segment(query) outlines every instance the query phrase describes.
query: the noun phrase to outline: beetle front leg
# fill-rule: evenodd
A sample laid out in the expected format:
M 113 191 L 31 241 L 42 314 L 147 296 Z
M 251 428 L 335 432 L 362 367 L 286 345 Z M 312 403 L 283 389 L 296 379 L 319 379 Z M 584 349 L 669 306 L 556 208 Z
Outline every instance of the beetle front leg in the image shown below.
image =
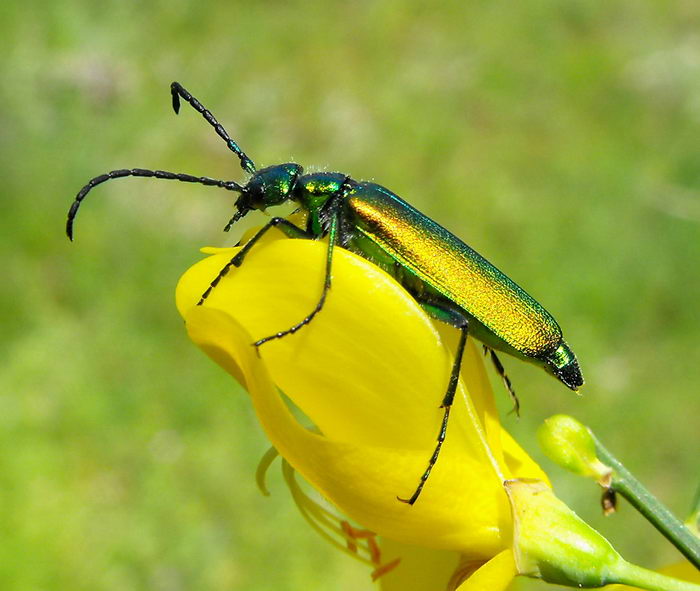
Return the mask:
M 468 318 L 455 308 L 418 301 L 429 315 L 438 320 L 460 329 L 460 338 L 453 363 L 447 390 L 440 406 L 444 411 L 443 417 L 435 448 L 428 462 L 427 468 L 421 477 L 418 485 L 411 497 L 407 498 L 396 497 L 400 501 L 412 505 L 417 501 L 433 468 L 437 461 L 443 444 L 446 438 L 447 428 L 451 409 L 459 380 L 462 361 L 468 335 Z
M 273 218 L 254 235 L 237 254 L 228 261 L 210 284 L 198 301 L 197 305 L 202 305 L 207 298 L 220 281 L 229 271 L 232 266 L 239 267 L 250 250 L 262 237 L 270 228 L 277 227 L 287 235 L 292 238 L 314 238 L 308 232 L 285 219 L 280 217 Z

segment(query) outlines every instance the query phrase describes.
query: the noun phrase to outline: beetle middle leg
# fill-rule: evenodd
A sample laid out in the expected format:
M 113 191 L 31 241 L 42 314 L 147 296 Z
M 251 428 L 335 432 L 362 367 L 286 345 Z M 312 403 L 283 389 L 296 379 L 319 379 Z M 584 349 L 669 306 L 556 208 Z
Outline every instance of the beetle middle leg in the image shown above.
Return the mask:
M 428 462 L 428 466 L 421 477 L 418 486 L 409 498 L 396 497 L 400 501 L 412 505 L 417 501 L 433 468 L 437 461 L 443 444 L 446 438 L 447 428 L 451 409 L 459 380 L 462 361 L 468 335 L 468 320 L 466 316 L 456 309 L 445 305 L 438 305 L 431 303 L 419 302 L 426 312 L 435 319 L 446 323 L 460 330 L 460 337 L 452 368 L 447 390 L 440 406 L 444 411 L 443 417 L 435 448 Z
M 288 335 L 293 334 L 310 323 L 315 316 L 320 312 L 324 305 L 331 286 L 331 275 L 333 251 L 338 237 L 339 218 L 337 210 L 332 207 L 328 235 L 328 245 L 325 269 L 325 277 L 321 297 L 313 310 L 302 320 L 290 328 L 276 333 L 258 340 L 253 343 L 256 348 L 272 340 L 281 338 Z
M 312 312 L 299 322 L 288 329 L 260 339 L 253 343 L 256 349 L 265 343 L 294 333 L 310 323 L 313 318 L 320 312 L 324 305 L 331 285 L 331 273 L 333 252 L 338 238 L 340 222 L 337 202 L 330 207 L 328 227 L 328 234 L 329 238 L 325 269 L 325 277 L 321 297 Z M 228 272 L 233 265 L 237 267 L 242 264 L 245 257 L 254 246 L 270 228 L 277 227 L 289 237 L 294 238 L 318 239 L 320 236 L 314 234 L 297 226 L 285 218 L 275 217 L 258 231 L 245 245 L 238 253 L 227 262 L 202 295 L 196 305 L 202 305 L 211 292 Z
M 507 391 L 514 405 L 512 410 L 518 418 L 520 415 L 520 404 L 519 400 L 500 360 L 493 349 L 485 345 L 484 346 L 484 351 L 485 355 L 489 355 L 494 366 L 497 372 L 501 378 Z

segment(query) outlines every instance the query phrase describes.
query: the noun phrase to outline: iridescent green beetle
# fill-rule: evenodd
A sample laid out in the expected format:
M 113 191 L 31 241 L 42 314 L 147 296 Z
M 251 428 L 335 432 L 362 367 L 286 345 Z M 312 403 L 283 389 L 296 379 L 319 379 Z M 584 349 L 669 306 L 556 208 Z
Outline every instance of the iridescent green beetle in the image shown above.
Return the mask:
M 431 316 L 460 330 L 460 338 L 448 385 L 441 404 L 444 413 L 435 449 L 416 489 L 410 497 L 398 499 L 413 505 L 418 498 L 443 445 L 468 333 L 483 343 L 512 396 L 517 401 L 494 349 L 541 366 L 575 392 L 584 382 L 575 354 L 563 340 L 561 330 L 554 318 L 533 298 L 498 269 L 458 238 L 387 189 L 375 183 L 357 182 L 345 174 L 324 172 L 304 174 L 301 166 L 292 162 L 258 169 L 208 110 L 176 81 L 171 86 L 173 108 L 177 114 L 182 98 L 205 118 L 240 160 L 243 170 L 252 175 L 247 184 L 157 170 L 135 169 L 116 170 L 96 177 L 80 190 L 68 213 L 67 234 L 72 241 L 74 219 L 82 201 L 91 189 L 107 180 L 130 176 L 151 177 L 217 186 L 240 194 L 235 203 L 236 212 L 226 226 L 225 231 L 252 210 L 262 210 L 292 200 L 308 213 L 306 228 L 300 228 L 282 217 L 273 217 L 222 269 L 199 300 L 200 305 L 232 266 L 240 266 L 257 241 L 273 226 L 292 238 L 319 239 L 328 236 L 324 283 L 317 306 L 296 325 L 255 341 L 255 346 L 295 333 L 308 324 L 322 309 L 331 285 L 332 258 L 335 246 L 343 247 L 378 265 L 399 281 L 402 285 Z

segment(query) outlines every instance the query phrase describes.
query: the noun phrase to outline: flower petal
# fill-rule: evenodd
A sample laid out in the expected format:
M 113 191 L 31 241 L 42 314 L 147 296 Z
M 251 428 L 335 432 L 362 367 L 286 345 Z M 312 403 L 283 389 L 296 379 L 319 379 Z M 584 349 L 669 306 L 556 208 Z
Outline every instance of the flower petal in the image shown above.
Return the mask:
M 504 591 L 509 585 L 517 574 L 517 570 L 512 551 L 505 550 L 495 556 L 478 569 L 463 583 L 457 589 L 457 591 Z
M 399 556 L 401 560 L 398 566 L 377 580 L 381 591 L 426 591 L 445 590 L 460 560 L 460 556 L 455 552 L 422 548 L 403 544 L 382 538 L 381 543 L 382 558 L 387 562 Z
M 427 450 L 433 446 L 442 416 L 439 405 L 446 388 L 452 360 L 430 319 L 396 281 L 366 260 L 338 248 L 333 257 L 333 284 L 323 311 L 298 333 L 263 345 L 260 350 L 276 384 L 310 417 L 323 433 L 336 439 Z M 205 305 L 234 315 L 255 340 L 295 325 L 317 304 L 322 284 L 326 249 L 322 243 L 304 240 L 278 240 L 252 250 L 241 267 L 229 273 L 212 292 Z M 182 313 L 195 302 L 235 251 L 210 256 L 192 267 L 181 279 L 177 293 L 178 306 Z M 484 432 L 475 407 L 469 402 L 469 413 L 451 418 L 450 439 L 457 439 L 473 453 L 484 457 Z M 457 396 L 466 401 L 467 394 L 461 384 Z M 482 370 L 469 373 L 480 380 L 485 380 Z M 464 366 L 473 365 L 468 355 Z
M 541 468 L 520 446 L 505 429 L 501 429 L 501 437 L 505 461 L 512 476 L 510 478 L 538 480 L 546 483 L 551 489 L 551 484 L 547 475 Z
M 507 542 L 502 533 L 504 528 L 502 510 L 503 491 L 489 464 L 468 455 L 459 446 L 446 444 L 444 452 L 419 502 L 412 507 L 396 501 L 396 495 L 412 491 L 426 463 L 425 453 L 420 450 L 352 443 L 331 439 L 307 430 L 298 423 L 277 392 L 266 366 L 251 347 L 249 334 L 229 316 L 218 310 L 195 306 L 186 315 L 187 326 L 192 340 L 224 367 L 239 370 L 250 393 L 259 418 L 271 441 L 283 456 L 316 488 L 351 518 L 381 535 L 407 543 L 456 550 L 467 555 L 488 558 L 502 549 Z

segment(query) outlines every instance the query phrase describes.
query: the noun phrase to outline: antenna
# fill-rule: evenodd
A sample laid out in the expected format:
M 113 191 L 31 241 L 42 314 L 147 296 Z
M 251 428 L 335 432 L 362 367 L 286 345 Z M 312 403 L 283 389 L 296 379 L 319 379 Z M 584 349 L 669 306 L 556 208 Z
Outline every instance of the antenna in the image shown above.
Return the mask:
M 243 151 L 238 145 L 228 134 L 224 128 L 216 119 L 208 109 L 207 109 L 183 87 L 178 82 L 174 81 L 171 85 L 172 105 L 176 114 L 179 114 L 180 104 L 180 97 L 190 104 L 196 111 L 200 113 L 209 124 L 213 127 L 216 132 L 226 143 L 229 148 L 237 155 L 241 162 L 241 166 L 244 171 L 250 174 L 255 172 L 256 168 L 253 162 Z
M 234 181 L 227 181 L 215 179 L 207 177 L 198 177 L 187 174 L 170 172 L 161 170 L 152 170 L 137 168 L 132 169 L 124 169 L 114 170 L 91 179 L 78 193 L 69 210 L 66 227 L 66 232 L 69 239 L 73 241 L 73 223 L 82 202 L 86 196 L 94 187 L 112 179 L 128 177 L 151 177 L 160 179 L 180 181 L 218 187 L 231 191 L 242 192 L 244 187 Z

